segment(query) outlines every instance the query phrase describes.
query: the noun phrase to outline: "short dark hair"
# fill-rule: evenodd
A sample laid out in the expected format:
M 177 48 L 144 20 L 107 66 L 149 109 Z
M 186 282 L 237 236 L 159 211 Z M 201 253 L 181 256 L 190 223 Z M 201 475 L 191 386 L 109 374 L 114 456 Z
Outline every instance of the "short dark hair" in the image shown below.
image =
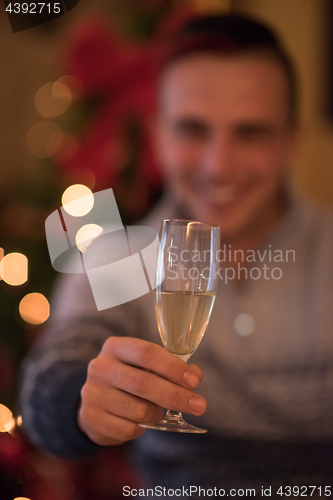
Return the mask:
M 225 55 L 232 55 L 252 53 L 265 54 L 279 62 L 287 77 L 289 93 L 289 119 L 292 124 L 297 123 L 298 113 L 298 86 L 297 77 L 294 65 L 278 36 L 270 27 L 248 16 L 233 13 L 229 14 L 211 15 L 196 17 L 184 24 L 170 39 L 161 59 L 160 70 L 164 69 L 172 63 L 193 53 L 215 53 Z

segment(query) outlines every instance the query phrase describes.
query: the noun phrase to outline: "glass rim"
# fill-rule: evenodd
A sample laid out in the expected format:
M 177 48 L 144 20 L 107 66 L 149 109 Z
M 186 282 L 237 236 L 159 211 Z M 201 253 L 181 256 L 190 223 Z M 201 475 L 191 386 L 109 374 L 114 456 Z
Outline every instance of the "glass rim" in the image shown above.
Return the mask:
M 212 229 L 220 229 L 220 226 L 218 225 L 214 225 L 204 221 L 193 220 L 189 219 L 179 219 L 175 218 L 177 219 L 163 219 L 162 221 L 162 225 L 166 224 L 179 223 L 178 225 L 182 225 L 184 226 L 190 223 L 194 222 L 200 224 L 205 225 Z

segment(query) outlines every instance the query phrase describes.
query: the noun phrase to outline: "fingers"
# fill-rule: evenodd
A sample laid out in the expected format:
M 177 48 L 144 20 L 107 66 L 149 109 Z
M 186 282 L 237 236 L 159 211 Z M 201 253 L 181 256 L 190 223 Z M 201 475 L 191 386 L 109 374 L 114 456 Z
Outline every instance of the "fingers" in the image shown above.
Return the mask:
M 142 368 L 149 370 L 174 383 L 192 389 L 196 388 L 202 380 L 202 372 L 198 367 L 193 368 L 194 365 L 188 365 L 159 345 L 138 339 L 134 338 L 126 338 L 110 337 L 105 343 L 102 350 L 112 355 L 122 362 L 129 365 Z
M 160 407 L 167 408 L 174 411 L 179 411 L 196 415 L 200 415 L 206 411 L 206 402 L 204 398 L 186 388 L 173 383 L 157 375 L 135 367 L 124 364 L 117 360 L 108 374 L 108 381 L 111 386 L 150 402 Z M 140 405 L 140 411 L 144 411 L 143 405 L 136 400 L 135 405 Z M 145 411 L 149 411 L 148 407 L 145 407 Z
M 95 443 L 103 445 L 115 445 L 138 437 L 145 432 L 137 423 L 152 423 L 160 420 L 163 416 L 164 408 L 200 416 L 206 409 L 206 402 L 204 398 L 190 390 L 198 386 L 202 379 L 202 373 L 199 367 L 187 364 L 160 346 L 138 339 L 123 337 L 112 337 L 105 342 L 99 355 L 89 363 L 88 368 L 87 380 L 81 391 L 81 404 L 78 415 L 79 426 Z
M 203 373 L 199 366 L 192 364 L 187 366 L 190 366 L 192 370 L 194 370 L 198 377 L 200 381 L 200 384 L 203 379 Z
M 81 402 L 77 418 L 80 429 L 95 443 L 103 446 L 118 445 L 126 441 L 140 437 L 146 431 L 137 425 L 138 422 L 152 423 L 159 421 L 163 416 L 164 410 L 160 407 L 124 392 L 102 384 L 86 383 L 81 390 Z
M 102 446 L 110 446 L 119 445 L 127 441 L 135 439 L 144 434 L 145 430 L 137 425 L 137 423 L 131 421 L 109 413 L 97 407 L 86 405 L 81 405 L 78 415 L 78 424 L 82 431 L 94 442 Z M 96 426 L 96 422 L 98 422 L 98 426 Z
M 148 423 L 159 421 L 163 416 L 164 412 L 163 408 L 158 406 L 151 402 L 113 387 L 105 386 L 93 387 L 92 385 L 88 385 L 82 389 L 82 394 L 85 401 L 89 401 L 90 405 L 96 407 L 98 406 L 107 412 L 137 423 Z

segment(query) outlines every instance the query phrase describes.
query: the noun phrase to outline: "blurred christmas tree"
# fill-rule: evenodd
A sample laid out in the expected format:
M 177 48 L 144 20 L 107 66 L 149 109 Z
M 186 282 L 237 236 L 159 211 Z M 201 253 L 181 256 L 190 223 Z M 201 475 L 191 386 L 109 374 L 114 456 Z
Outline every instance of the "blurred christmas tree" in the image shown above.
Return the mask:
M 148 131 L 154 107 L 154 69 L 151 62 L 161 27 L 174 11 L 172 0 L 125 0 L 114 4 L 112 22 L 96 15 L 90 16 L 71 27 L 60 61 L 56 83 L 43 85 L 36 94 L 35 105 L 42 119 L 31 126 L 25 141 L 30 152 L 39 159 L 33 176 L 26 175 L 16 179 L 12 187 L 2 194 L 0 210 L 0 405 L 0 498 L 13 500 L 14 496 L 25 495 L 37 500 L 112 498 L 121 497 L 121 485 L 133 475 L 116 450 L 100 459 L 93 459 L 85 465 L 67 465 L 62 461 L 48 457 L 35 449 L 18 430 L 20 420 L 15 409 L 16 405 L 19 367 L 24 355 L 39 333 L 48 315 L 48 303 L 56 273 L 52 270 L 45 238 L 44 225 L 46 217 L 59 206 L 63 191 L 72 184 L 83 184 L 96 191 L 110 187 L 114 189 L 124 223 L 133 222 L 146 213 L 161 191 L 161 180 L 152 152 Z M 8 409 L 14 412 L 14 418 Z

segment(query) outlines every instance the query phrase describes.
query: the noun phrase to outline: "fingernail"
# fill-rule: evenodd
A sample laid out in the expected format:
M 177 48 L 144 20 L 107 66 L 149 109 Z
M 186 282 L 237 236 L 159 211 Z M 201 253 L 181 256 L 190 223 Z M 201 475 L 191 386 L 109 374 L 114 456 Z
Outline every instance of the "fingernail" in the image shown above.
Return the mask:
M 206 407 L 206 403 L 204 399 L 200 397 L 192 397 L 189 401 L 189 407 L 194 411 L 198 413 L 202 413 L 205 411 Z
M 190 372 L 185 372 L 183 376 L 183 379 L 186 385 L 191 388 L 194 388 L 198 386 L 200 382 L 199 378 L 194 374 Z

